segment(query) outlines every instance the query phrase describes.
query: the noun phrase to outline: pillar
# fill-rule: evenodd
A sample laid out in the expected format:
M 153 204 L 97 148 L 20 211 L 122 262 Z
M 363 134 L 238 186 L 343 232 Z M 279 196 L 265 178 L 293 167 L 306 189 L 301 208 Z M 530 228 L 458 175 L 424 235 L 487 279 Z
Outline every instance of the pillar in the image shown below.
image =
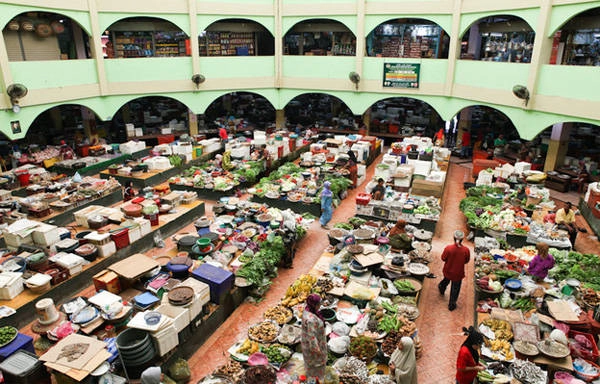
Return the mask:
M 276 113 L 275 120 L 276 129 L 286 129 L 286 120 L 285 113 L 284 109 L 276 109 Z
M 481 36 L 479 30 L 479 24 L 473 24 L 470 28 L 468 43 L 468 50 L 467 54 L 471 56 L 475 59 L 480 58 L 481 52 Z
M 197 116 L 192 110 L 188 109 L 188 116 L 189 132 L 190 136 L 193 136 L 198 134 L 198 121 Z
M 62 115 L 60 107 L 54 107 L 49 110 L 49 113 L 54 126 L 56 132 L 61 132 L 61 135 L 64 135 L 64 127 Z
M 371 113 L 371 107 L 369 107 L 362 116 L 362 118 L 363 124 L 366 129 L 365 135 L 369 135 L 370 133 Z
M 564 162 L 568 147 L 569 138 L 572 127 L 572 123 L 560 123 L 552 125 L 551 137 L 548 146 L 544 167 L 545 172 L 554 170 L 564 165 Z

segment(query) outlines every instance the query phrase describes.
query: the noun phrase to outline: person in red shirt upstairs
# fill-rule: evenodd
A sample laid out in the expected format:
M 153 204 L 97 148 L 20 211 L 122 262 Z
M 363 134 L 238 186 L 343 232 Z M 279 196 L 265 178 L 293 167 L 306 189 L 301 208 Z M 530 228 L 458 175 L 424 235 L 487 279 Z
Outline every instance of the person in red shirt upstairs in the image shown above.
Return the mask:
M 478 372 L 486 369 L 483 365 L 479 363 L 479 350 L 483 341 L 483 334 L 479 332 L 471 325 L 468 329 L 463 327 L 463 331 L 467 338 L 460 347 L 457 359 L 456 368 L 457 368 L 456 379 L 456 384 L 473 384 Z
M 447 287 L 451 282 L 451 288 L 448 309 L 452 312 L 456 307 L 456 302 L 460 292 L 462 280 L 465 276 L 465 266 L 470 260 L 470 249 L 461 244 L 464 238 L 464 233 L 457 229 L 454 233 L 454 243 L 450 245 L 446 246 L 441 256 L 442 261 L 444 261 L 443 272 L 443 280 L 438 284 L 438 288 L 441 295 L 445 293 Z

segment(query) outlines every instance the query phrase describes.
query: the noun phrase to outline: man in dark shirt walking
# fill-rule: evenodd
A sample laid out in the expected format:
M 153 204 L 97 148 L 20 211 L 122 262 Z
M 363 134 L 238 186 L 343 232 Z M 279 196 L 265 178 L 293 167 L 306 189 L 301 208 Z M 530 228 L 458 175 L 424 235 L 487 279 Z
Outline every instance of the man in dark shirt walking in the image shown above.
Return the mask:
M 470 250 L 462 244 L 464 237 L 464 233 L 457 229 L 454 233 L 454 243 L 450 245 L 446 246 L 441 256 L 442 261 L 444 261 L 443 274 L 443 279 L 438 285 L 438 287 L 440 294 L 444 295 L 447 287 L 451 282 L 451 287 L 448 308 L 451 312 L 456 308 L 456 304 L 460 291 L 462 280 L 465 276 L 465 266 L 470 260 Z

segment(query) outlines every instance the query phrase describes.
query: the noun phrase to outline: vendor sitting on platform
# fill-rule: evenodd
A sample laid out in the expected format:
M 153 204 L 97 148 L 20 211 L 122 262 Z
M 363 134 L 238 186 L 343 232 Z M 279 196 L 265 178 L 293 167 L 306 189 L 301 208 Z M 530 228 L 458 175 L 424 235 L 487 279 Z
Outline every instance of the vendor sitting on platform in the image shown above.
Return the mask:
M 578 230 L 575 224 L 575 214 L 572 208 L 572 202 L 566 202 L 565 207 L 560 209 L 556 212 L 555 221 L 559 229 L 565 230 L 569 233 L 569 237 L 571 242 L 572 248 L 575 249 L 575 243 L 578 231 Z
M 371 190 L 372 198 L 375 200 L 383 200 L 385 193 L 386 188 L 385 187 L 385 183 L 384 179 L 380 178 L 379 177 L 377 185 Z
M 392 249 L 399 250 L 406 252 L 412 251 L 412 238 L 408 234 L 405 229 L 406 224 L 407 224 L 405 220 L 399 219 L 393 228 L 389 231 L 388 237 L 390 240 L 389 244 L 391 245 Z

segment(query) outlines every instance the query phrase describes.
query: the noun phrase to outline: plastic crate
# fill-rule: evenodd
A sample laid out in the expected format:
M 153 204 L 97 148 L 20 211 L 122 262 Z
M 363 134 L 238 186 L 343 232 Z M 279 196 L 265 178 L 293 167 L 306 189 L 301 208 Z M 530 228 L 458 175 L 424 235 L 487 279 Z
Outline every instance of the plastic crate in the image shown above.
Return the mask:
M 23 350 L 19 350 L 0 363 L 0 369 L 4 377 L 4 382 L 14 384 L 41 384 L 50 383 L 50 376 L 46 370 L 42 362 L 38 360 L 36 355 Z
M 202 264 L 191 273 L 193 277 L 207 284 L 210 289 L 210 301 L 216 304 L 220 304 L 220 297 L 230 291 L 233 286 L 234 280 L 234 275 L 228 271 L 209 264 Z

